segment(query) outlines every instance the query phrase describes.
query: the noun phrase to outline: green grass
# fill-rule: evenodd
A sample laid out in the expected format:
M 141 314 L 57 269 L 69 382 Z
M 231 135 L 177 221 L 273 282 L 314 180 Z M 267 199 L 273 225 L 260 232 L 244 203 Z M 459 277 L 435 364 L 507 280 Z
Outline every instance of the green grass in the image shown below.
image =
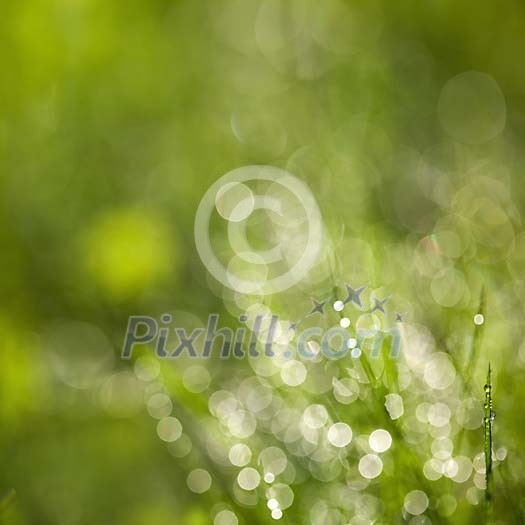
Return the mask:
M 493 523 L 493 500 L 492 447 L 493 438 L 492 433 L 492 429 L 494 417 L 492 398 L 491 368 L 489 364 L 486 383 L 484 388 L 485 392 L 484 417 L 484 440 L 485 462 L 486 471 L 485 475 L 486 485 L 485 492 L 486 514 L 486 523 L 489 524 Z

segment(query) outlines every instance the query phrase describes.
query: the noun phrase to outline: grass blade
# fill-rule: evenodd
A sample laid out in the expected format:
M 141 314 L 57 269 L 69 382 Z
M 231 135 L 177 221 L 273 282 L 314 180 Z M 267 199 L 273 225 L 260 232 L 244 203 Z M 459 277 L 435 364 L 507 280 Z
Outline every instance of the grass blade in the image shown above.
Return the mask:
M 485 390 L 485 402 L 484 407 L 485 411 L 484 420 L 484 435 L 485 457 L 485 462 L 486 472 L 485 476 L 486 482 L 485 496 L 486 506 L 486 523 L 489 524 L 493 523 L 493 487 L 492 464 L 492 429 L 494 414 L 492 404 L 492 392 L 491 373 L 490 362 L 489 364 L 486 383 L 484 388 Z

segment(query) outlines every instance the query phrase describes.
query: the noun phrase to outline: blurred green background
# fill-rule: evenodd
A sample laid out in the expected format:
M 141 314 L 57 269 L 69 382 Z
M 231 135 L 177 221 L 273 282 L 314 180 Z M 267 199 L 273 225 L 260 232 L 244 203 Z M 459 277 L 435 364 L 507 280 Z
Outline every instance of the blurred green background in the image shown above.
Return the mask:
M 448 2 L 220 0 L 194 1 L 5 0 L 0 19 L 2 78 L 0 85 L 0 232 L 2 305 L 0 312 L 0 495 L 16 489 L 16 501 L 3 500 L 1 520 L 15 524 L 229 525 L 274 522 L 267 501 L 277 499 L 284 524 L 475 523 L 485 518 L 482 407 L 487 366 L 492 361 L 494 388 L 494 518 L 497 523 L 523 523 L 525 515 L 523 441 L 525 349 L 523 342 L 525 235 L 522 222 L 525 113 L 525 9 L 521 2 Z M 293 387 L 280 362 L 156 360 L 152 348 L 138 348 L 130 362 L 119 359 L 129 315 L 173 314 L 173 326 L 202 327 L 211 311 L 221 313 L 221 325 L 238 326 L 236 318 L 250 306 L 294 321 L 310 310 L 310 298 L 342 293 L 345 281 L 356 287 L 366 283 L 364 311 L 376 297 L 391 296 L 384 325 L 395 323 L 394 311 L 405 312 L 403 357 L 393 364 L 382 356 L 375 372 L 381 387 L 374 387 L 355 361 L 307 363 L 308 381 Z M 307 184 L 319 204 L 326 229 L 321 261 L 304 283 L 279 295 L 245 299 L 213 281 L 196 253 L 193 226 L 197 205 L 210 185 L 229 170 L 254 163 L 285 168 Z M 238 442 L 250 447 L 248 467 L 269 473 L 259 453 L 269 449 L 286 466 L 274 482 L 261 479 L 254 490 L 244 490 L 228 452 Z M 373 452 L 368 435 L 380 427 L 393 436 L 392 448 L 381 454 L 382 474 L 368 480 L 359 459 Z M 326 442 L 326 430 L 337 420 L 352 427 L 353 442 L 342 450 Z M 177 440 L 163 439 L 158 420 L 175 416 L 184 430 Z M 405 415 L 396 420 L 383 408 L 386 394 L 402 395 Z M 326 406 L 328 420 L 318 423 L 304 422 L 305 409 Z M 326 329 L 339 321 L 332 310 L 326 318 L 310 317 Z M 483 308 L 484 328 L 476 328 L 472 317 Z M 293 437 L 284 435 L 286 426 L 299 429 Z

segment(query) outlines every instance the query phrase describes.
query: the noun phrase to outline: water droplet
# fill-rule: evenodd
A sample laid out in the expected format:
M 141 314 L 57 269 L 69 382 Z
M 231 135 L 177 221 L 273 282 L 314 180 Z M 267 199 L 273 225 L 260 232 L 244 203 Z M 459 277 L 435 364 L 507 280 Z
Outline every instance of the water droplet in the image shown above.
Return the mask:
M 361 355 L 361 349 L 357 347 L 352 349 L 351 356 L 354 358 L 359 358 Z
M 338 311 L 342 311 L 344 308 L 344 303 L 341 301 L 339 300 L 335 302 L 333 306 L 334 310 L 340 312 Z
M 483 314 L 476 314 L 473 319 L 474 323 L 479 326 L 483 324 L 484 324 L 484 318 Z

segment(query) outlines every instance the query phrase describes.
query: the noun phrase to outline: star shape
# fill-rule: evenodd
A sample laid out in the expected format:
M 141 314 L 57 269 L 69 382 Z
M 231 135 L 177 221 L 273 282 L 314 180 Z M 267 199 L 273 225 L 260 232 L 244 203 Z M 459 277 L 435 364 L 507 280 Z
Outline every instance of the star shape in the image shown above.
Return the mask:
M 324 317 L 326 315 L 323 309 L 324 309 L 325 305 L 329 302 L 330 298 L 328 298 L 325 300 L 320 302 L 313 298 L 311 298 L 312 304 L 313 302 L 313 307 L 309 313 L 307 314 L 307 318 L 315 313 L 318 313 Z
M 295 321 L 297 322 L 289 322 L 289 330 L 291 330 L 295 331 L 296 327 L 300 321 Z
M 400 313 L 396 312 L 395 311 L 396 322 L 401 322 L 405 321 L 403 320 L 404 314 L 405 316 L 407 312 Z
M 353 288 L 347 284 L 345 285 L 347 292 L 347 297 L 343 302 L 345 305 L 352 302 L 361 308 L 362 305 L 360 297 L 361 293 L 366 289 L 367 285 L 364 285 L 356 289 Z
M 381 300 L 380 300 L 375 297 L 373 298 L 374 304 L 373 308 L 372 308 L 371 312 L 378 310 L 382 312 L 384 314 L 386 313 L 384 307 L 384 306 L 391 296 L 389 296 L 385 298 Z

